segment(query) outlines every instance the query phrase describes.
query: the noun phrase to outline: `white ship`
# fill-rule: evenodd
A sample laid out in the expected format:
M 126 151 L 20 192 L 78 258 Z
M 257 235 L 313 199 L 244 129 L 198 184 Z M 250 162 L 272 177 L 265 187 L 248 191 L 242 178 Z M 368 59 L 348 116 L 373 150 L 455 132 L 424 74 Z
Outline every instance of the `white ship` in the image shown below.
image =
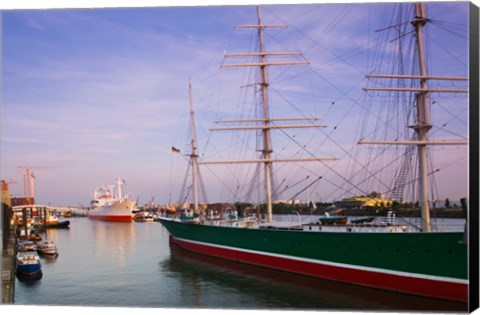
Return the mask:
M 125 183 L 123 179 L 117 178 L 115 185 L 111 185 L 106 188 L 97 188 L 93 193 L 93 199 L 91 203 L 93 209 L 89 211 L 89 219 L 111 221 L 132 221 L 133 217 L 133 211 L 136 205 L 136 200 L 130 199 L 126 196 L 122 196 L 122 185 Z

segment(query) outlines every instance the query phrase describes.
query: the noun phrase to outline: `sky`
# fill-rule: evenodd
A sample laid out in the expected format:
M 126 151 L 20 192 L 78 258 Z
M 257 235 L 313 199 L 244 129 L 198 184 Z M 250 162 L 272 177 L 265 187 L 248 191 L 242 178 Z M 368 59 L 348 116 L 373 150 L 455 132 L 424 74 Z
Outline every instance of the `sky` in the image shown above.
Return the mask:
M 179 202 L 187 163 L 182 155 L 189 154 L 189 79 L 191 80 L 200 158 L 207 160 L 251 158 L 258 147 L 255 132 L 234 136 L 229 132 L 209 132 L 214 120 L 239 117 L 250 118 L 256 110 L 251 85 L 256 81 L 253 72 L 219 67 L 223 63 L 246 62 L 240 58 L 225 58 L 223 53 L 250 52 L 257 47 L 252 30 L 234 29 L 235 25 L 256 23 L 256 7 L 244 5 L 166 7 L 2 10 L 2 81 L 0 178 L 9 182 L 12 196 L 23 196 L 22 166 L 29 165 L 35 174 L 35 192 L 37 203 L 59 205 L 88 205 L 95 187 L 112 183 L 118 175 L 126 181 L 125 191 L 142 204 L 154 197 L 156 203 Z M 279 195 L 281 199 L 306 198 L 300 188 L 319 176 L 323 178 L 308 191 L 310 197 L 319 201 L 330 201 L 360 192 L 349 188 L 349 175 L 354 174 L 356 142 L 359 138 L 375 134 L 367 128 L 379 123 L 371 118 L 364 129 L 358 123 L 361 118 L 369 119 L 373 107 L 366 111 L 364 88 L 368 85 L 365 74 L 391 66 L 387 57 L 375 55 L 376 43 L 385 33 L 374 31 L 392 24 L 383 14 L 396 4 L 328 4 L 266 5 L 261 8 L 264 23 L 289 24 L 289 29 L 276 29 L 266 32 L 268 51 L 304 51 L 303 57 L 279 58 L 283 60 L 308 61 L 308 66 L 277 68 L 269 71 L 271 117 L 321 117 L 320 123 L 329 126 L 323 131 L 290 131 L 273 139 L 277 157 L 314 155 L 336 157 L 339 161 L 296 166 L 280 165 L 276 177 L 279 188 L 301 183 Z M 432 75 L 468 76 L 468 2 L 441 3 L 429 3 L 428 11 L 436 25 L 429 26 L 427 49 L 437 56 L 428 60 Z M 459 199 L 468 193 L 468 149 L 464 146 L 437 148 L 432 150 L 434 168 L 441 168 L 433 185 L 439 198 Z M 261 190 L 246 176 L 256 171 L 252 166 L 229 168 L 209 166 L 201 170 L 208 202 L 225 201 L 258 195 Z M 468 99 L 466 95 L 432 95 L 438 110 L 432 118 L 436 137 L 465 140 L 468 136 Z M 300 152 L 300 145 L 287 144 L 300 139 L 307 143 Z M 372 182 L 372 190 L 383 191 L 384 187 Z M 171 153 L 171 146 L 181 149 L 181 154 Z M 386 55 L 394 46 L 385 46 Z

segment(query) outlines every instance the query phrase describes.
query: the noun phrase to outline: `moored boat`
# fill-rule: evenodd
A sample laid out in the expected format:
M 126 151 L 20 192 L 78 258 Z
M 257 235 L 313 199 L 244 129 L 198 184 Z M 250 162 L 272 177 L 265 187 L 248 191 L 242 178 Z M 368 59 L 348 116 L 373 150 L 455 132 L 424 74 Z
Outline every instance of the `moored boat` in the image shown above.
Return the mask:
M 260 124 L 242 128 L 261 129 L 263 138 L 262 156 L 258 160 L 215 161 L 210 164 L 233 163 L 261 163 L 265 168 L 267 223 L 244 226 L 229 224 L 218 219 L 216 224 L 196 213 L 199 219 L 194 222 L 180 218 L 158 218 L 170 234 L 170 242 L 190 251 L 249 264 L 336 281 L 397 292 L 442 299 L 464 302 L 468 300 L 468 281 L 467 262 L 468 251 L 465 232 L 452 232 L 432 231 L 428 216 L 427 184 L 426 171 L 420 172 L 420 202 L 422 209 L 422 227 L 420 231 L 408 231 L 405 225 L 395 223 L 392 216 L 385 222 L 375 224 L 369 217 L 347 225 L 344 216 L 319 218 L 319 223 L 300 223 L 294 228 L 276 228 L 272 222 L 272 192 L 271 167 L 273 162 L 286 162 L 286 159 L 275 159 L 271 157 L 270 129 L 274 123 L 282 120 L 269 117 L 268 103 L 264 101 L 262 118 L 247 121 Z M 284 53 L 271 53 L 264 50 L 263 31 L 270 26 L 261 22 L 260 6 L 258 9 L 258 24 L 245 26 L 258 29 L 260 52 L 247 54 L 231 54 L 237 56 L 259 56 L 261 63 L 230 65 L 231 66 L 259 66 L 262 73 L 261 84 L 263 100 L 267 100 L 266 91 L 269 84 L 266 80 L 267 56 L 288 55 Z M 417 146 L 420 153 L 427 144 L 426 133 L 431 126 L 422 119 L 417 119 L 416 124 L 408 127 L 418 134 L 403 143 Z M 404 24 L 412 25 L 414 29 L 408 33 L 416 34 L 416 40 L 421 41 L 422 28 L 429 20 L 425 17 L 424 4 L 416 4 L 414 20 Z M 420 69 L 420 75 L 413 75 L 409 78 L 422 81 L 422 89 L 410 88 L 423 97 L 429 89 L 423 84 L 427 75 Z M 197 162 L 198 155 L 195 151 L 194 133 L 192 128 L 192 142 L 191 165 L 194 171 L 197 164 L 210 162 Z M 422 57 L 419 63 L 424 64 L 421 44 L 417 43 L 419 47 L 417 53 Z M 320 161 L 321 158 L 299 159 L 295 161 Z M 419 154 L 419 165 L 427 166 L 423 157 Z M 417 100 L 416 105 L 427 104 L 428 100 Z M 418 108 L 420 114 L 426 112 L 425 108 Z M 240 126 L 228 130 L 240 130 Z M 439 142 L 446 145 L 455 143 Z M 194 195 L 198 194 L 194 185 Z M 245 119 L 234 122 L 247 122 Z M 276 123 L 274 128 L 281 129 Z M 397 145 L 403 142 L 395 140 Z
M 36 229 L 30 227 L 26 228 L 28 229 L 20 228 L 18 233 L 20 241 L 21 240 L 38 241 L 42 239 L 41 235 L 38 233 Z
M 89 219 L 109 221 L 120 221 L 131 222 L 134 216 L 133 212 L 136 205 L 136 200 L 130 199 L 126 196 L 123 196 L 121 186 L 125 183 L 121 178 L 117 178 L 116 185 L 114 186 L 110 186 L 109 189 L 102 188 L 94 191 L 92 203 L 93 209 L 89 211 L 88 215 Z M 112 191 L 115 186 L 117 188 L 116 192 Z
M 70 224 L 70 221 L 68 220 L 60 221 L 58 217 L 59 216 L 54 215 L 49 213 L 45 221 L 45 228 L 54 229 L 65 228 L 69 228 Z
M 37 249 L 36 243 L 30 240 L 19 240 L 17 244 L 17 250 L 18 252 L 25 251 L 36 251 Z
M 54 223 L 50 223 L 45 226 L 46 228 L 53 229 L 58 229 L 69 228 L 70 226 L 70 221 L 68 220 L 64 220 L 66 221 L 61 221 Z
M 45 240 L 46 241 L 37 242 L 36 245 L 36 249 L 39 254 L 44 255 L 58 256 L 58 251 L 57 247 L 53 241 Z
M 38 254 L 34 251 L 23 251 L 17 253 L 16 258 L 16 273 L 19 279 L 38 279 L 42 275 L 41 269 L 41 265 L 40 260 Z
M 272 229 L 244 228 L 190 224 L 164 218 L 160 218 L 160 222 L 166 227 L 171 236 L 170 241 L 186 249 L 199 253 L 275 269 L 343 282 L 394 291 L 460 301 L 465 301 L 467 292 L 467 271 L 466 266 L 462 268 L 451 268 L 466 264 L 467 249 L 463 242 L 463 233 L 432 233 L 412 232 L 406 233 L 374 232 L 345 232 L 303 231 Z
M 134 221 L 139 222 L 153 222 L 154 220 L 154 216 L 151 212 L 147 211 L 140 211 L 134 214 Z

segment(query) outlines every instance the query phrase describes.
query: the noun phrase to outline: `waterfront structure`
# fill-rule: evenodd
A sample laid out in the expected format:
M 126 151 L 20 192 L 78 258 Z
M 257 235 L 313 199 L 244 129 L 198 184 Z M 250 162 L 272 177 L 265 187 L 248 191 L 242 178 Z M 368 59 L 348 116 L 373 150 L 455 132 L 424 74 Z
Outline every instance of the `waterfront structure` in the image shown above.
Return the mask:
M 393 200 L 389 199 L 384 196 L 377 197 L 369 196 L 357 196 L 348 198 L 333 202 L 335 206 L 341 208 L 355 208 L 376 207 L 389 207 L 393 204 Z
M 1 194 L 2 202 L 10 207 L 12 206 L 11 201 L 11 197 L 7 181 L 1 180 L 0 187 L 1 185 Z

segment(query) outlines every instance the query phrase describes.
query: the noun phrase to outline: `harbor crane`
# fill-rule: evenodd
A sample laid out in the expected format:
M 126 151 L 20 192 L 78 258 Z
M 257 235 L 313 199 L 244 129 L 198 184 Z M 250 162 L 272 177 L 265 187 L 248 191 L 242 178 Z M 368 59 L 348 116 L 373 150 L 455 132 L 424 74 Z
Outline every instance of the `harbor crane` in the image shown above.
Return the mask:
M 24 169 L 23 175 L 24 189 L 24 197 L 27 198 L 34 198 L 35 196 L 34 184 L 35 180 L 35 175 L 31 169 L 34 168 L 48 168 L 50 167 L 42 166 L 31 166 L 27 164 L 25 165 L 16 166 L 20 169 Z

